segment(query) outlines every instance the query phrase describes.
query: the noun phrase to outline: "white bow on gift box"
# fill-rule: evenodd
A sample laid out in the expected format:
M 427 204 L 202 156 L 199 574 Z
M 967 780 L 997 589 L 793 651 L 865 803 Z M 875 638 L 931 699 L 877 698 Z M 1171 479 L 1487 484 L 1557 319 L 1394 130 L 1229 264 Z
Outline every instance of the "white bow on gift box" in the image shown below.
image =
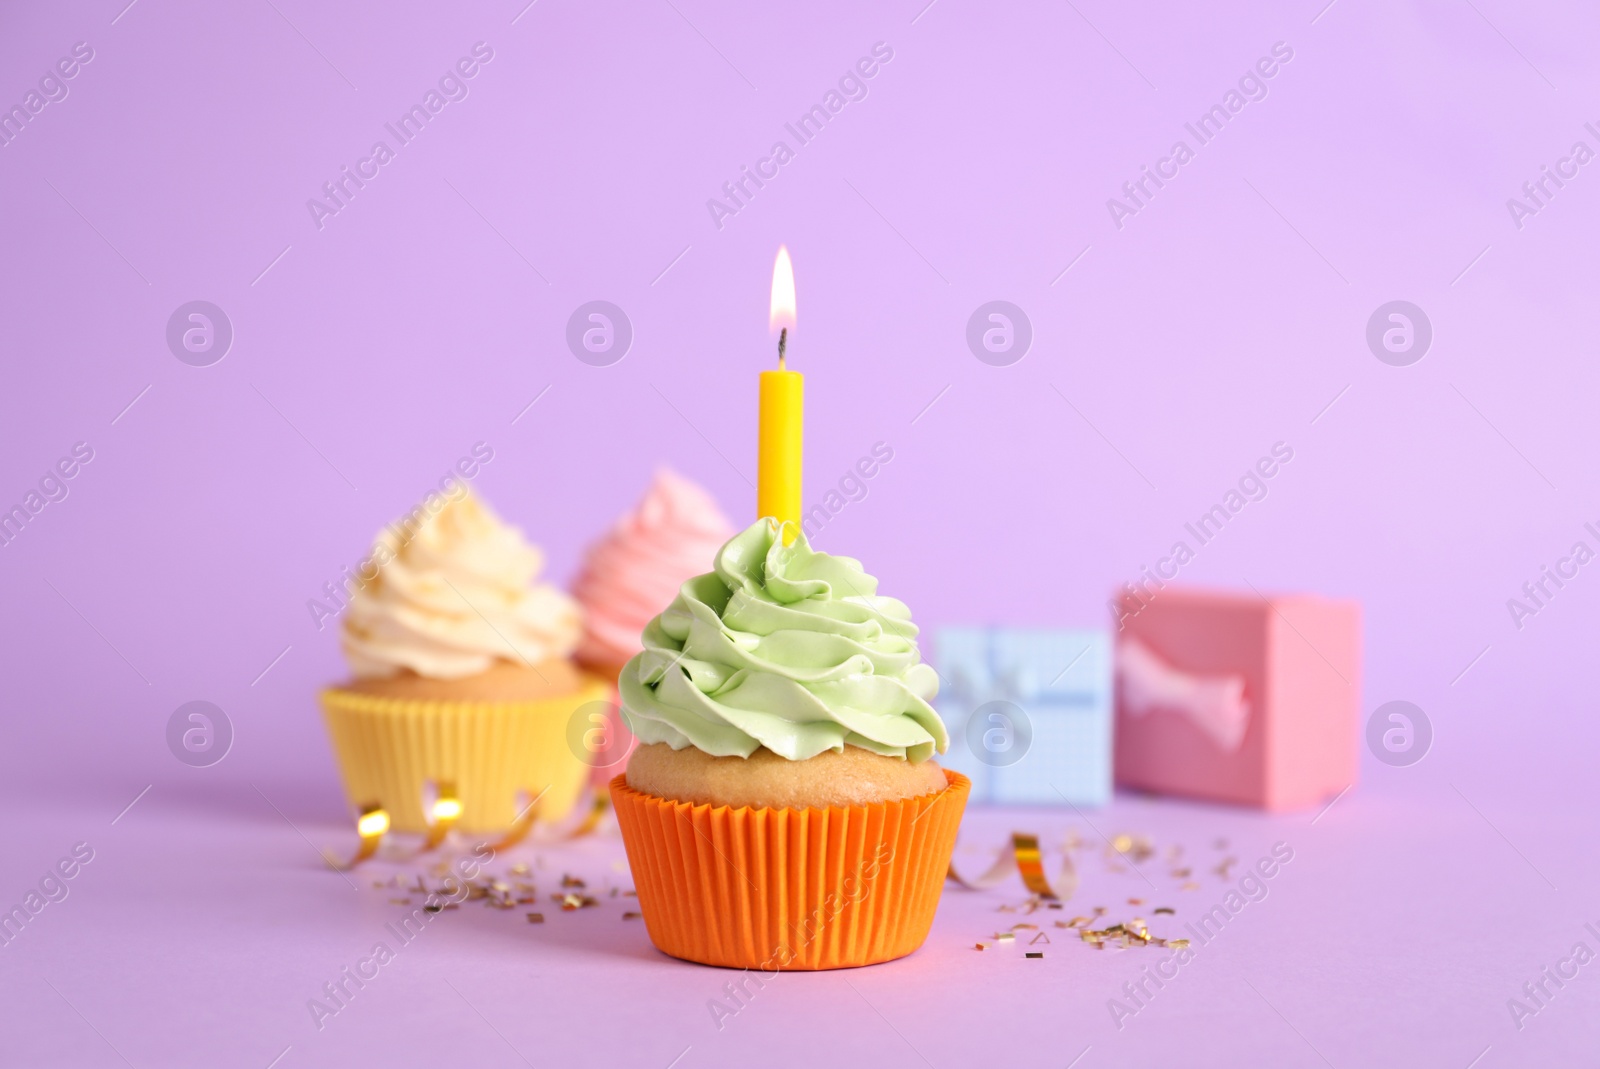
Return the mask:
M 1238 675 L 1207 676 L 1188 673 L 1175 667 L 1134 638 L 1125 636 L 1117 646 L 1116 671 L 1121 690 L 1122 708 L 1132 716 L 1139 717 L 1159 709 L 1183 715 L 1224 750 L 1233 751 L 1239 748 L 1248 725 L 1251 708 L 1245 693 L 1245 679 Z

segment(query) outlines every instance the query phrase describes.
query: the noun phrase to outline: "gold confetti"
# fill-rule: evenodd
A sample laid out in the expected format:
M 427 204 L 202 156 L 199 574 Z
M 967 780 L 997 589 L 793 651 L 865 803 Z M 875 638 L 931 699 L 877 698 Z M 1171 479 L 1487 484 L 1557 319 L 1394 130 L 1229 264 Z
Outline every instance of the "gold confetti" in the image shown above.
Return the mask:
M 1131 898 L 1127 899 L 1128 904 L 1137 906 L 1143 904 L 1143 900 L 1140 898 Z
M 583 896 L 570 893 L 562 896 L 555 896 L 561 903 L 561 908 L 565 911 L 574 911 L 582 907 L 583 903 Z
M 1166 945 L 1172 948 L 1179 949 L 1187 948 L 1190 944 L 1190 940 L 1186 938 L 1179 938 L 1166 941 Z
M 1186 879 L 1191 876 L 1191 869 L 1187 867 L 1182 868 L 1176 868 L 1171 871 L 1170 876 L 1175 879 Z
M 516 904 L 534 904 L 537 900 L 536 896 L 530 895 L 524 895 L 526 896 L 521 896 L 516 899 Z
M 517 863 L 511 867 L 510 872 L 514 875 L 527 875 L 531 873 L 531 867 L 525 863 Z
M 529 923 L 540 924 L 544 923 L 544 915 L 540 912 L 530 912 L 525 915 Z
M 1012 926 L 1012 930 L 1025 929 L 1037 929 L 1038 925 L 1030 923 L 1019 923 Z
M 1229 870 L 1233 865 L 1237 864 L 1237 858 L 1231 856 L 1224 859 L 1213 871 L 1220 877 L 1225 880 L 1229 878 Z
M 1044 956 L 1043 952 L 1026 952 L 1024 957 L 1031 959 L 1042 959 Z
M 633 920 L 641 918 L 642 914 L 638 912 L 629 911 L 623 913 L 622 918 L 624 921 Z
M 1156 915 L 1175 915 L 1175 910 L 1170 907 L 1156 907 L 1153 912 Z
M 1200 889 L 1200 884 L 1193 881 L 1187 881 L 1179 887 L 1180 891 L 1195 891 Z
M 1051 902 L 1046 904 L 1049 909 L 1059 910 L 1064 909 L 1064 905 L 1059 902 Z
M 1154 854 L 1154 847 L 1147 836 L 1124 833 L 1115 836 L 1111 841 L 1111 845 L 1116 853 L 1124 856 L 1137 863 L 1145 860 Z
M 581 879 L 563 873 L 561 884 L 562 887 L 568 889 L 573 888 L 580 889 L 586 889 L 586 883 Z
M 1042 942 L 1046 944 L 1051 943 L 1046 932 L 1040 930 L 1029 943 L 1029 945 L 1034 945 Z
M 994 937 L 996 942 L 1005 943 L 1014 942 L 1015 938 L 1014 934 L 1010 932 L 997 933 Z
M 389 902 L 393 904 L 410 905 L 410 898 L 389 898 Z
M 974 949 L 978 951 L 983 951 L 987 949 L 984 943 L 979 942 L 974 944 Z

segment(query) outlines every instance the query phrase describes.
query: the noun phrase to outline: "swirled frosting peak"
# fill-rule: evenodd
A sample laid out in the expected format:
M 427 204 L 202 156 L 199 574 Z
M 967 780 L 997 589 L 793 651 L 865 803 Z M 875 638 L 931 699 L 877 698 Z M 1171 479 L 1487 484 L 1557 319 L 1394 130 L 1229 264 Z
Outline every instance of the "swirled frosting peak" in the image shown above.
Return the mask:
M 731 538 L 716 555 L 714 570 L 686 581 L 669 607 L 649 623 L 642 635 L 644 650 L 625 665 L 620 680 L 622 707 L 630 728 L 642 742 L 695 747 L 714 756 L 749 756 L 762 746 L 793 761 L 849 745 L 918 762 L 948 748 L 944 724 L 928 703 L 937 693 L 937 674 L 920 658 L 909 610 L 900 600 L 877 595 L 877 582 L 856 560 L 813 551 L 802 533 L 785 546 L 777 522 L 763 519 Z
M 458 679 L 484 672 L 497 660 L 533 664 L 572 653 L 580 630 L 579 610 L 571 598 L 548 584 L 534 582 L 544 565 L 544 554 L 469 492 L 430 511 L 426 505 L 379 533 L 371 559 L 378 569 L 352 596 L 340 642 L 356 678 L 390 677 L 407 670 L 431 679 Z
M 700 571 L 734 530 L 707 490 L 665 468 L 658 470 L 648 491 L 635 509 L 621 518 L 602 539 L 590 547 L 573 591 L 584 609 L 584 629 L 577 656 L 587 663 L 617 667 L 640 650 L 640 636 L 651 617 L 675 595 L 684 580 Z

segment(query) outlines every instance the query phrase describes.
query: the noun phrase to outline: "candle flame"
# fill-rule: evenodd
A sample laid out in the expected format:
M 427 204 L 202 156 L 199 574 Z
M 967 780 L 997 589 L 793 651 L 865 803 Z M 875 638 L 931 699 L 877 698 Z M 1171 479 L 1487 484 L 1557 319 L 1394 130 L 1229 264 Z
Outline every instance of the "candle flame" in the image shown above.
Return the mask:
M 780 246 L 773 269 L 769 326 L 771 333 L 775 335 L 785 329 L 793 331 L 796 325 L 796 302 L 793 266 L 786 246 Z

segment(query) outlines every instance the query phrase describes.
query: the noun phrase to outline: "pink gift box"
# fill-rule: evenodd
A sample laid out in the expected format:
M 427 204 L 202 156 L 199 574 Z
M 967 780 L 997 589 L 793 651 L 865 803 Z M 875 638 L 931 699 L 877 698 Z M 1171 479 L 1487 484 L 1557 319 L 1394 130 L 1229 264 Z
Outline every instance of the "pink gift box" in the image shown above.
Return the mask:
M 1235 594 L 1168 586 L 1142 602 L 1125 594 L 1120 603 L 1114 768 L 1117 784 L 1139 790 L 1252 805 L 1275 811 L 1310 807 L 1355 783 L 1358 767 L 1360 680 L 1360 608 L 1356 602 L 1308 596 L 1261 597 L 1251 592 Z M 1130 665 L 1144 674 L 1130 679 Z

